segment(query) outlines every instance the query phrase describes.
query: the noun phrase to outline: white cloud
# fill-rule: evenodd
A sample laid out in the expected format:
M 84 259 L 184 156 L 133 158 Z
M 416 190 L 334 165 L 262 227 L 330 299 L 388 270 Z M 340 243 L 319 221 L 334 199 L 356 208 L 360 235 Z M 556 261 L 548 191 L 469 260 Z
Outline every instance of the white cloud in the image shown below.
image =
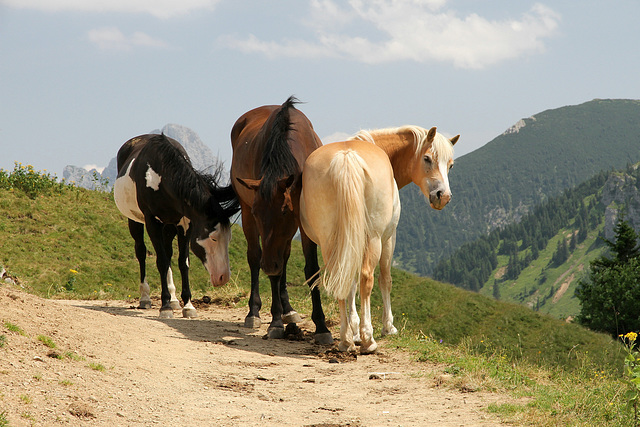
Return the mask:
M 100 48 L 106 50 L 112 50 L 129 51 L 136 47 L 166 48 L 167 44 L 144 33 L 140 32 L 134 32 L 131 36 L 127 36 L 121 32 L 118 28 L 112 27 L 104 27 L 90 30 L 87 34 L 89 40 Z
M 189 13 L 198 10 L 212 10 L 220 0 L 104 0 L 0 0 L 0 4 L 11 7 L 16 8 L 50 11 L 68 11 L 101 12 L 142 13 L 150 14 L 159 18 L 166 19 L 178 15 Z
M 536 4 L 519 18 L 499 21 L 488 19 L 474 13 L 460 18 L 453 10 L 446 10 L 446 0 L 351 0 L 346 8 L 340 7 L 335 0 L 312 0 L 309 20 L 305 24 L 315 32 L 316 40 L 306 41 L 297 39 L 280 41 L 263 41 L 252 35 L 244 39 L 228 36 L 218 40 L 225 46 L 249 53 L 256 52 L 271 57 L 343 57 L 366 63 L 379 63 L 404 60 L 419 62 L 439 61 L 452 63 L 459 68 L 483 68 L 506 60 L 545 51 L 544 39 L 551 37 L 559 25 L 560 16 L 546 5 Z M 352 35 L 348 33 L 363 26 L 375 32 L 378 42 L 362 35 Z

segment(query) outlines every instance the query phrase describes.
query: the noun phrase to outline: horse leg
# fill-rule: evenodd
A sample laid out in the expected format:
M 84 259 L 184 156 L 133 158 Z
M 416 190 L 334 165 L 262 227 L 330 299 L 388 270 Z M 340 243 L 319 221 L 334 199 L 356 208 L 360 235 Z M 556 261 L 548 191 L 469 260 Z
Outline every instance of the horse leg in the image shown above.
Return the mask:
M 393 319 L 394 320 L 391 308 L 391 299 L 390 295 L 392 287 L 391 264 L 395 245 L 396 233 L 394 232 L 392 237 L 385 242 L 382 247 L 382 252 L 380 262 L 380 270 L 379 285 L 381 290 L 383 305 L 383 314 L 382 321 L 383 325 L 382 330 L 382 336 L 397 334 L 397 330 L 393 324 Z
M 381 243 L 380 239 L 371 239 L 366 252 L 361 272 L 360 291 L 361 302 L 362 320 L 360 328 L 360 335 L 362 342 L 360 348 L 360 354 L 367 354 L 374 353 L 378 347 L 373 337 L 373 331 L 370 307 L 370 298 L 374 283 L 374 276 L 375 268 L 380 259 L 381 249 Z
M 294 324 L 302 322 L 302 319 L 298 313 L 291 306 L 288 294 L 286 277 L 286 268 L 290 254 L 290 244 L 283 258 L 284 265 L 283 263 L 282 273 L 280 277 L 280 285 L 279 290 L 280 294 L 280 298 L 282 309 L 282 319 L 283 323 L 288 324 Z
M 161 295 L 162 305 L 160 309 L 160 317 L 165 318 L 173 318 L 173 310 L 170 304 L 171 295 L 168 288 L 168 278 L 171 274 L 170 263 L 170 258 L 168 258 L 164 245 L 163 232 L 163 224 L 159 222 L 156 218 L 150 215 L 145 215 L 145 221 L 148 234 L 156 252 L 156 264 L 159 272 L 161 284 Z
M 163 228 L 163 238 L 165 251 L 170 263 L 173 253 L 173 241 L 176 235 L 177 231 L 175 227 L 171 225 L 165 225 Z M 176 296 L 176 288 L 174 282 L 172 270 L 171 266 L 169 266 L 169 271 L 167 277 L 167 285 L 170 295 L 170 304 L 173 310 L 178 310 L 181 308 L 180 303 Z
M 144 242 L 144 224 L 128 219 L 128 225 L 130 234 L 134 240 L 135 254 L 139 264 L 140 278 L 140 299 L 138 308 L 143 309 L 151 309 L 150 288 L 146 276 L 146 246 Z
M 340 318 L 341 322 L 340 331 L 340 342 L 338 343 L 338 347 L 339 351 L 343 352 L 348 351 L 355 351 L 356 349 L 355 345 L 352 338 L 353 334 L 350 330 L 349 321 L 348 323 L 346 304 L 346 300 L 338 300 L 340 312 Z
M 326 325 L 325 319 L 325 315 L 322 308 L 320 291 L 318 286 L 315 286 L 315 283 L 318 279 L 319 269 L 317 253 L 317 245 L 304 233 L 300 226 L 301 234 L 301 238 L 305 262 L 304 273 L 305 271 L 305 278 L 311 290 L 312 306 L 312 319 L 316 327 L 314 339 L 317 344 L 333 344 L 333 338 L 329 330 Z
M 188 318 L 193 318 L 197 317 L 197 312 L 191 301 L 191 296 L 189 277 L 189 243 L 191 234 L 189 230 L 184 230 L 181 226 L 178 229 L 178 244 L 179 252 L 178 263 L 182 279 L 182 285 L 181 296 L 184 306 L 182 310 L 183 317 Z
M 347 315 L 350 328 L 353 334 L 353 340 L 357 345 L 361 345 L 360 328 L 360 318 L 358 314 L 356 303 L 356 296 L 357 288 L 354 284 L 346 300 L 347 304 Z
M 276 276 L 269 276 L 271 284 L 272 296 L 271 312 L 272 318 L 271 322 L 268 328 L 268 338 L 279 339 L 285 338 L 284 337 L 283 306 L 281 300 L 281 294 L 280 290 L 281 286 L 281 280 L 286 276 L 282 275 Z
M 259 293 L 259 275 L 260 269 L 261 249 L 259 241 L 259 236 L 256 228 L 255 221 L 251 213 L 251 206 L 242 203 L 242 218 L 243 230 L 247 243 L 247 260 L 250 268 L 251 284 L 251 291 L 248 303 L 249 311 L 244 321 L 244 327 L 251 328 L 259 328 L 261 324 L 261 320 L 259 314 L 262 304 Z

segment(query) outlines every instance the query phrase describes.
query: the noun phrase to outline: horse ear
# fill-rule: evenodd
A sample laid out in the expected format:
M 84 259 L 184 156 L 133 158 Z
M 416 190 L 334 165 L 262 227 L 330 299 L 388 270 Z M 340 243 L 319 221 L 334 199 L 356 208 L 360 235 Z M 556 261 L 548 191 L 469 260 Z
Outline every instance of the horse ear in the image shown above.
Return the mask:
M 279 180 L 278 182 L 279 188 L 284 191 L 284 201 L 282 207 L 283 214 L 287 208 L 293 213 L 293 204 L 291 196 L 291 187 L 295 180 L 295 176 L 292 174 L 285 178 Z
M 457 135 L 453 137 L 450 140 L 450 141 L 453 147 L 454 144 L 455 146 L 455 144 L 458 140 L 460 136 L 461 135 Z
M 248 179 L 236 178 L 238 182 L 247 188 L 254 191 L 258 190 L 259 186 L 260 186 L 261 180 Z
M 279 186 L 283 189 L 287 189 L 291 187 L 294 182 L 295 178 L 296 177 L 292 174 L 284 178 L 280 179 L 278 182 Z
M 282 213 L 285 213 L 285 209 L 289 209 L 292 213 L 294 211 L 291 197 L 290 188 L 286 188 L 285 192 L 284 193 L 284 202 L 282 208 Z
M 427 140 L 428 142 L 432 142 L 434 139 L 436 135 L 436 127 L 434 126 L 428 131 Z

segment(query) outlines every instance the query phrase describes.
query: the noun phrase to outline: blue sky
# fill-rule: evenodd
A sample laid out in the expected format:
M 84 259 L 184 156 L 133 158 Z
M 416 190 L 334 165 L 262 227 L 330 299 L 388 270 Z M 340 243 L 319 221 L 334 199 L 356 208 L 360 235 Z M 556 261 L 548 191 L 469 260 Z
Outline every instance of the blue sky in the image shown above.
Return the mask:
M 325 144 L 362 129 L 404 125 L 435 126 L 446 135 L 462 134 L 456 148 L 457 157 L 481 147 L 520 119 L 548 109 L 585 102 L 595 98 L 640 98 L 640 2 L 636 0 L 535 2 L 531 1 L 365 0 L 271 0 L 0 0 L 0 168 L 11 170 L 15 161 L 62 176 L 66 164 L 106 166 L 125 140 L 174 122 L 191 128 L 229 166 L 231 157 L 229 134 L 235 120 L 246 111 L 263 104 L 281 104 L 292 93 L 305 103 L 298 107 L 309 117 Z

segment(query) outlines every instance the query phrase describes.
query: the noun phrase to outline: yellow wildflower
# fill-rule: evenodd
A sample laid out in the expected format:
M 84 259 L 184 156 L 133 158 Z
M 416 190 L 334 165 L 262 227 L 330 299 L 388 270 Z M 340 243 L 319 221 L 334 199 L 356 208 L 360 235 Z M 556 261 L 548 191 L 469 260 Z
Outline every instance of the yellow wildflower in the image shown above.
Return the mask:
M 70 269 L 69 272 L 73 274 L 78 274 L 78 271 L 73 269 Z
M 625 337 L 627 339 L 631 342 L 633 342 L 635 341 L 637 337 L 637 333 L 634 332 L 630 332 L 626 334 Z

